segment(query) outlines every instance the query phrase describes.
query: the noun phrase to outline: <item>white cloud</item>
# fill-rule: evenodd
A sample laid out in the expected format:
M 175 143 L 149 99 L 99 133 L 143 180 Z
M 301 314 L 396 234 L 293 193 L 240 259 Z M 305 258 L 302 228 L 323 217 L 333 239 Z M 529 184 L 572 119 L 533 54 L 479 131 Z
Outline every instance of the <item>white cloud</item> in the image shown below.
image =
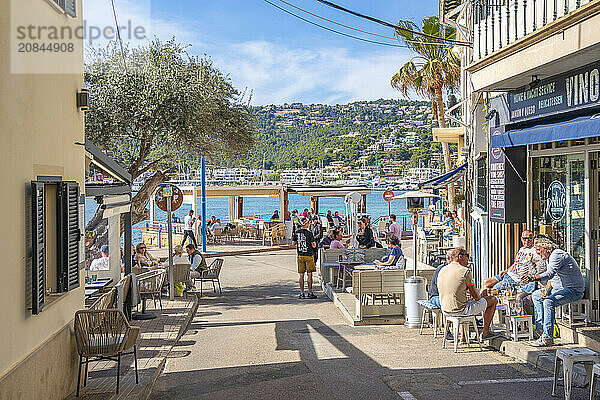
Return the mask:
M 254 91 L 253 104 L 279 103 L 300 101 L 304 102 L 341 103 L 350 101 L 400 97 L 400 93 L 390 87 L 389 80 L 398 68 L 410 58 L 410 53 L 401 49 L 382 51 L 377 49 L 367 53 L 353 54 L 344 48 L 291 49 L 285 46 L 264 41 L 252 41 L 230 45 L 221 53 L 213 54 L 213 59 L 218 67 L 224 72 L 228 72 L 237 87 L 246 87 Z

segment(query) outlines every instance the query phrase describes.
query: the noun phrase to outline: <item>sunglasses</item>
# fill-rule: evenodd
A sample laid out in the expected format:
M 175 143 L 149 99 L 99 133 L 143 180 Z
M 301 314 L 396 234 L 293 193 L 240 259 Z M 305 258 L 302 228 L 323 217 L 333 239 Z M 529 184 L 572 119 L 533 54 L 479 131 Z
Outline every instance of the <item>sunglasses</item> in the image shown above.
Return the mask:
M 526 240 L 531 240 L 534 238 L 531 236 L 524 237 L 526 236 L 522 237 L 521 238 L 521 239 Z

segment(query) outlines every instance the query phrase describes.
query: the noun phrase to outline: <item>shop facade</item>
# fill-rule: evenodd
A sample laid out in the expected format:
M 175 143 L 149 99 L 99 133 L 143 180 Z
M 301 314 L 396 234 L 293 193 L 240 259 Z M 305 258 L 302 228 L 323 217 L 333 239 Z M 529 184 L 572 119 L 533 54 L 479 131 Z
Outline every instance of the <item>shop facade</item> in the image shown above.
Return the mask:
M 493 243 L 495 231 L 505 231 L 507 241 L 502 245 L 510 247 L 510 252 L 492 252 L 491 266 L 505 264 L 509 260 L 498 260 L 508 254 L 514 254 L 518 248 L 519 233 L 526 227 L 538 234 L 548 235 L 576 259 L 587 283 L 585 298 L 592 300 L 593 320 L 599 320 L 600 243 L 598 239 L 600 207 L 598 162 L 600 154 L 600 62 L 557 74 L 502 95 L 490 102 L 496 111 L 489 128 L 489 155 L 490 239 Z M 515 212 L 515 207 L 524 208 L 525 214 L 508 220 L 508 215 Z M 522 180 L 523 186 L 510 181 L 510 173 Z

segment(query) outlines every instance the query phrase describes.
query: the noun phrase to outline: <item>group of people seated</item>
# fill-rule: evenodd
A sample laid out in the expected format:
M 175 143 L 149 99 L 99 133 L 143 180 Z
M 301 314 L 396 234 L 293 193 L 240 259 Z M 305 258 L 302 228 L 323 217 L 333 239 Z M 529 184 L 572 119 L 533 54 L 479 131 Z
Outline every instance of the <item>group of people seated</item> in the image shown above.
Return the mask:
M 193 243 L 189 243 L 185 248 L 187 256 L 184 255 L 184 246 L 176 245 L 173 250 L 173 264 L 187 264 L 190 268 L 190 277 L 187 283 L 189 289 L 194 287 L 194 279 L 201 277 L 203 271 L 208 268 L 206 260 L 200 251 L 198 251 Z M 145 243 L 139 243 L 135 248 L 135 252 L 133 256 L 132 272 L 136 274 L 151 270 L 155 270 L 159 268 L 168 268 L 169 264 L 168 260 L 162 263 L 148 252 Z
M 517 291 L 517 304 L 532 303 L 535 322 L 535 334 L 539 337 L 532 345 L 540 347 L 551 346 L 554 340 L 555 307 L 583 299 L 585 287 L 583 276 L 577 263 L 570 254 L 559 248 L 557 244 L 548 237 L 542 235 L 535 237 L 530 230 L 525 230 L 521 235 L 522 246 L 519 250 L 512 265 L 495 276 L 484 280 L 482 291 L 476 289 L 471 270 L 468 267 L 470 256 L 464 248 L 455 248 L 448 251 L 446 257 L 446 263 L 437 267 L 434 273 L 429 292 L 430 303 L 440 308 L 448 316 L 477 316 L 483 314 L 483 340 L 495 337 L 496 333 L 490 331 L 490 326 L 497 304 L 496 294 L 507 291 Z

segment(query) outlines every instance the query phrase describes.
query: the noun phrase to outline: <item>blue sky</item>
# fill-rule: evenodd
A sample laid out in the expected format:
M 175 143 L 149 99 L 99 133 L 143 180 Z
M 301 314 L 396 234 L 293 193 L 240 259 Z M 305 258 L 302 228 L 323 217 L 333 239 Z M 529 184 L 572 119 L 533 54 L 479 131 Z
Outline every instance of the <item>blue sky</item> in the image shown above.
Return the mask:
M 114 0 L 120 25 L 124 25 L 130 20 L 136 25 L 144 26 L 149 34 L 165 39 L 175 36 L 180 42 L 192 45 L 189 52 L 209 55 L 220 70 L 230 76 L 235 86 L 241 89 L 247 88 L 253 92 L 253 104 L 278 104 L 286 102 L 321 103 L 333 104 L 381 98 L 399 98 L 400 94 L 389 87 L 389 79 L 399 66 L 410 59 L 411 54 L 407 49 L 366 43 L 338 35 L 309 24 L 283 12 L 262 0 Z M 411 19 L 419 24 L 423 17 L 437 14 L 437 2 L 430 0 L 419 1 L 409 0 L 333 0 L 337 4 L 393 23 L 400 19 Z M 288 2 L 322 16 L 350 26 L 387 36 L 394 36 L 391 29 L 333 9 L 314 0 L 285 0 Z M 84 5 L 84 17 L 88 24 L 103 26 L 112 24 L 112 13 L 109 0 L 85 0 Z M 399 43 L 345 29 L 303 13 L 278 0 L 270 1 L 305 18 L 339 31 L 372 40 L 379 40 L 389 43 Z

